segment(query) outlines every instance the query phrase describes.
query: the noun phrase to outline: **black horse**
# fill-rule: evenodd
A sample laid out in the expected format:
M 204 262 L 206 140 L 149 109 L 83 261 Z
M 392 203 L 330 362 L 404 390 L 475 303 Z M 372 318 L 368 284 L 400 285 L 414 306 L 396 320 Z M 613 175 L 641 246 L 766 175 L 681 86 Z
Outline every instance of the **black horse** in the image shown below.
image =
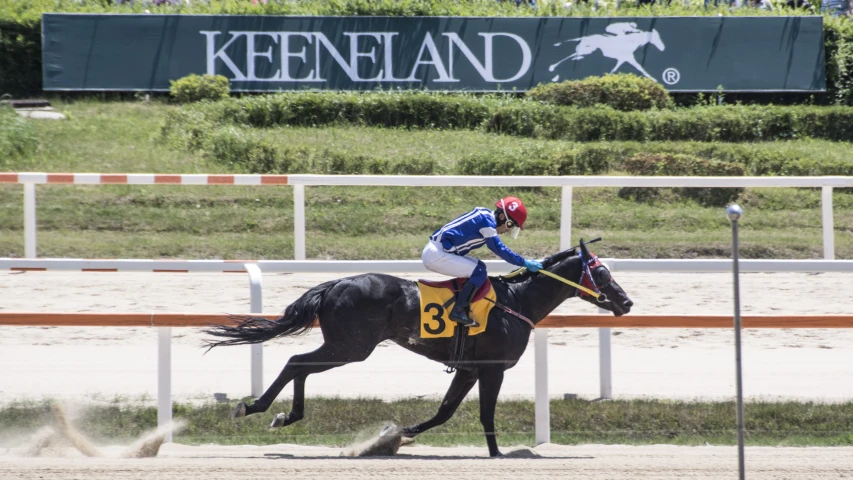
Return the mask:
M 500 308 L 492 308 L 485 332 L 465 339 L 458 363 L 451 356 L 451 338 L 420 339 L 420 308 L 418 287 L 414 282 L 387 275 L 371 273 L 326 282 L 309 290 L 287 308 L 282 316 L 274 321 L 252 316 L 242 317 L 239 325 L 211 327 L 206 333 L 227 339 L 209 342 L 208 347 L 258 343 L 280 336 L 294 335 L 309 330 L 317 318 L 325 341 L 316 351 L 291 357 L 281 373 L 263 395 L 250 405 L 240 402 L 233 413 L 235 417 L 265 412 L 284 387 L 294 380 L 292 412 L 277 415 L 272 426 L 285 426 L 302 419 L 304 414 L 304 384 L 307 376 L 346 364 L 365 360 L 379 343 L 388 339 L 406 349 L 436 361 L 457 366 L 456 373 L 436 415 L 428 421 L 403 429 L 403 436 L 410 438 L 448 421 L 472 387 L 479 381 L 480 418 L 484 429 L 490 456 L 500 456 L 494 432 L 494 413 L 505 370 L 517 364 L 528 343 L 531 327 L 522 316 L 537 324 L 565 300 L 577 294 L 576 288 L 543 275 L 524 271 L 513 276 L 491 278 Z M 580 254 L 574 247 L 543 260 L 544 270 L 592 287 L 607 296 L 598 298 L 582 293 L 581 298 L 621 316 L 629 312 L 633 303 L 603 265 L 587 249 L 581 240 Z

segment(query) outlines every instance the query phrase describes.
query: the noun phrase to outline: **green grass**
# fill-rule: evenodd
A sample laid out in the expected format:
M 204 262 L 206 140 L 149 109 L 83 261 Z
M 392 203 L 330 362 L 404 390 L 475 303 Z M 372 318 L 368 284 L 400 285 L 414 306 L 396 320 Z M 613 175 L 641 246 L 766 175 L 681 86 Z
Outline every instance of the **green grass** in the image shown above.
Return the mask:
M 307 399 L 305 419 L 283 429 L 271 430 L 267 427 L 275 413 L 289 411 L 289 399 L 275 403 L 268 412 L 236 420 L 229 417 L 234 403 L 197 405 L 175 404 L 173 416 L 187 421 L 187 428 L 174 437 L 177 443 L 259 444 L 290 443 L 341 446 L 377 432 L 385 422 L 411 426 L 433 416 L 438 406 L 438 400 L 414 399 L 387 402 L 377 399 L 348 399 L 317 397 Z M 644 400 L 589 402 L 582 400 L 552 400 L 550 404 L 552 442 L 564 444 L 596 443 L 605 444 L 623 444 L 732 445 L 737 443 L 734 402 L 695 402 Z M 853 446 L 853 403 L 829 404 L 782 402 L 752 402 L 745 405 L 745 424 L 747 445 L 792 446 Z M 131 405 L 117 399 L 112 405 L 87 407 L 74 423 L 85 435 L 100 442 L 129 441 L 156 426 L 156 408 Z M 449 422 L 417 437 L 421 444 L 442 446 L 484 444 L 477 401 L 465 401 Z M 505 401 L 499 403 L 496 415 L 496 427 L 501 445 L 534 444 L 534 406 L 532 401 Z M 0 439 L 36 429 L 52 422 L 50 404 L 21 402 L 0 408 Z
M 293 257 L 293 196 L 291 187 L 65 186 L 38 186 L 38 240 L 40 257 L 129 258 L 251 258 L 284 259 Z M 450 219 L 476 205 L 489 206 L 498 197 L 512 193 L 524 199 L 531 213 L 527 229 L 518 240 L 506 242 L 524 255 L 546 256 L 559 248 L 560 190 L 555 188 L 429 188 L 386 187 L 307 187 L 307 257 L 325 259 L 418 259 L 427 235 Z M 194 173 L 230 173 L 228 167 L 169 145 L 160 134 L 166 112 L 177 107 L 157 102 L 109 102 L 93 100 L 54 104 L 71 116 L 69 121 L 31 121 L 40 141 L 36 153 L 20 158 L 0 158 L 0 169 L 8 171 Z M 627 258 L 668 258 L 725 257 L 729 255 L 729 225 L 720 207 L 707 208 L 665 193 L 654 204 L 639 203 L 619 198 L 617 188 L 575 188 L 573 206 L 573 239 L 603 236 L 606 240 L 595 248 L 600 255 Z M 466 155 L 503 149 L 572 148 L 578 144 L 525 139 L 467 131 L 381 129 L 342 126 L 325 128 L 277 128 L 263 131 L 273 141 L 294 146 L 322 146 L 333 152 L 358 152 L 382 158 L 428 158 L 447 171 Z M 821 258 L 820 191 L 815 189 L 747 189 L 739 199 L 747 211 L 741 224 L 743 258 Z M 22 186 L 0 184 L 0 256 L 23 256 Z M 804 157 L 853 158 L 853 145 L 805 140 L 746 145 L 742 148 L 793 149 Z M 853 258 L 853 195 L 835 191 L 836 258 Z M 612 142 L 612 146 L 649 149 L 692 149 L 690 142 L 640 144 Z

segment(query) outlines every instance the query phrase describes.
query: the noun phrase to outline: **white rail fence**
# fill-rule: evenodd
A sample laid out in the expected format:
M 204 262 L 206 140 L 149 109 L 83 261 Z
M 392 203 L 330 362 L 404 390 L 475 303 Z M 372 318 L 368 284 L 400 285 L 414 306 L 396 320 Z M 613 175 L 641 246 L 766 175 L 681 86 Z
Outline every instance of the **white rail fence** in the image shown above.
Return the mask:
M 306 231 L 305 224 L 305 186 L 345 186 L 496 187 L 562 187 L 561 220 L 561 248 L 568 248 L 571 244 L 572 188 L 577 187 L 703 187 L 735 188 L 744 187 L 797 187 L 822 188 L 822 222 L 824 259 L 834 260 L 834 233 L 832 194 L 834 187 L 853 187 L 853 177 L 845 176 L 798 177 L 657 177 L 625 176 L 390 176 L 316 175 L 218 175 L 196 174 L 100 174 L 28 173 L 0 173 L 0 183 L 24 184 L 24 211 L 25 257 L 36 258 L 36 184 L 113 185 L 223 185 L 292 186 L 294 198 L 294 259 L 305 260 Z

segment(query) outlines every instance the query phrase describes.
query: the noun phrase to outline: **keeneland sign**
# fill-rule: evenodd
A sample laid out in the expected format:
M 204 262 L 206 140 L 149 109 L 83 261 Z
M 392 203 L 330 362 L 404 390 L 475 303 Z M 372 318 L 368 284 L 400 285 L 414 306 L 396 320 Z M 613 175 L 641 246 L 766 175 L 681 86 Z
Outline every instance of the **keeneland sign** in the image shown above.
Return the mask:
M 820 91 L 825 89 L 822 17 L 554 17 L 532 18 L 402 17 L 310 17 L 276 16 L 43 14 L 42 21 L 44 90 L 71 90 L 168 91 L 172 81 L 193 73 L 226 75 L 233 91 L 424 89 L 446 91 L 525 91 L 539 84 L 624 72 L 651 78 L 673 91 Z
M 217 62 L 221 62 L 227 69 L 233 81 L 288 82 L 326 82 L 321 67 L 323 62 L 334 61 L 352 82 L 422 82 L 431 67 L 437 76 L 432 82 L 441 83 L 462 81 L 454 72 L 457 51 L 469 62 L 483 81 L 494 83 L 507 83 L 516 81 L 529 71 L 532 61 L 531 48 L 524 39 L 512 33 L 478 33 L 482 40 L 483 57 L 478 58 L 456 32 L 442 33 L 448 47 L 446 53 L 440 52 L 432 35 L 427 33 L 423 36 L 417 55 L 407 57 L 394 50 L 394 37 L 399 36 L 400 32 L 344 32 L 348 45 L 338 47 L 321 31 L 304 32 L 200 31 L 206 41 L 206 73 L 217 74 Z M 520 55 L 503 59 L 518 65 L 514 75 L 507 78 L 496 78 L 494 71 L 495 56 L 494 37 L 506 37 L 518 45 Z M 274 56 L 280 59 L 273 74 L 267 77 L 257 77 L 257 62 L 262 61 L 273 64 Z M 241 66 L 226 53 L 226 48 L 242 43 Z M 310 70 L 302 77 L 294 77 L 290 65 L 294 58 Z M 400 78 L 394 76 L 395 64 L 402 64 L 407 75 Z M 366 51 L 359 48 L 359 39 L 366 39 L 373 43 Z M 369 67 L 379 70 L 369 79 L 361 73 Z

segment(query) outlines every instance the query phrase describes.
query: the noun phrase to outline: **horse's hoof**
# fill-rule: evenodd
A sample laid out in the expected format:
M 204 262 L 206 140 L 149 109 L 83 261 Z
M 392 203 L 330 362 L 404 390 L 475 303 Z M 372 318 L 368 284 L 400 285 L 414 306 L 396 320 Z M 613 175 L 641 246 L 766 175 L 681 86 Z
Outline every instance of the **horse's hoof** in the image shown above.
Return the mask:
M 244 402 L 240 402 L 235 408 L 232 414 L 232 418 L 236 418 L 245 417 L 247 413 L 247 407 L 245 403 Z
M 270 425 L 270 428 L 279 428 L 285 426 L 287 421 L 288 415 L 284 413 L 278 413 L 274 418 Z
M 406 446 L 414 444 L 416 442 L 416 438 L 414 437 L 410 437 L 402 436 L 401 439 L 401 446 Z
M 388 425 L 383 428 L 382 429 L 379 434 L 379 438 L 389 434 L 397 434 L 402 432 L 402 428 L 392 424 L 393 425 Z

